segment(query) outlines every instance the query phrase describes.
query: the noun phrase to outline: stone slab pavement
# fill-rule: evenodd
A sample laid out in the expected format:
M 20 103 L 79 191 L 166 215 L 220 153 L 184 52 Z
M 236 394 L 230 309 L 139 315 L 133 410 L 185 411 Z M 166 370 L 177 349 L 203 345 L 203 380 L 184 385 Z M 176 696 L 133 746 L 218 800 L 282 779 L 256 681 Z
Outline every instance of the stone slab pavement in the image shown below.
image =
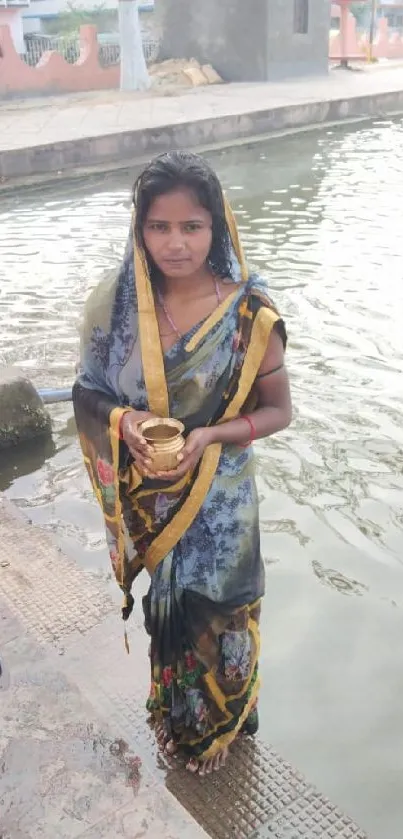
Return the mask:
M 146 839 L 201 839 L 207 837 L 222 839 L 367 839 L 362 831 L 265 743 L 247 738 L 233 748 L 227 768 L 215 776 L 202 779 L 189 776 L 179 759 L 168 761 L 157 755 L 152 729 L 146 723 L 144 707 L 148 683 L 146 641 L 138 613 L 130 625 L 131 656 L 125 653 L 120 615 L 104 584 L 81 570 L 58 549 L 46 533 L 32 526 L 4 497 L 0 495 L 0 658 L 9 672 L 9 680 L 0 677 L 0 839 Z
M 357 118 L 403 110 L 403 67 L 401 62 L 353 71 L 333 69 L 327 77 L 258 84 L 228 84 L 195 89 L 175 95 L 123 93 L 116 90 L 37 99 L 2 101 L 0 108 L 0 178 L 4 181 L 11 178 L 48 174 L 106 163 L 120 165 L 125 161 L 137 159 L 175 146 L 206 147 L 275 131 L 349 118 Z
M 197 88 L 174 95 L 163 96 L 147 93 L 126 93 L 118 91 L 100 91 L 45 98 L 3 101 L 0 110 L 0 150 L 2 151 L 82 138 L 100 136 L 122 131 L 162 126 L 170 124 L 258 111 L 265 108 L 327 101 L 403 90 L 403 63 L 393 67 L 385 67 L 382 72 L 346 71 L 332 71 L 328 76 L 269 83 L 237 83 Z

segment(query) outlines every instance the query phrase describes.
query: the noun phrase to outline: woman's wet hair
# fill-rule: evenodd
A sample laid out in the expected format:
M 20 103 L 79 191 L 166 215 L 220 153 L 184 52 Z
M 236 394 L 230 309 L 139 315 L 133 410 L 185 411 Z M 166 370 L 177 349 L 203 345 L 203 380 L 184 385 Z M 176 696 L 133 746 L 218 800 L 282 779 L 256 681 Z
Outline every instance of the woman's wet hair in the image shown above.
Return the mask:
M 226 222 L 224 201 L 221 184 L 216 174 L 201 156 L 189 152 L 179 151 L 172 151 L 157 157 L 151 161 L 139 176 L 134 186 L 133 203 L 136 211 L 135 230 L 136 242 L 146 253 L 150 271 L 150 278 L 153 285 L 159 285 L 162 278 L 160 272 L 147 252 L 144 239 L 144 227 L 152 204 L 157 197 L 184 188 L 193 192 L 201 206 L 212 215 L 212 243 L 208 259 L 212 271 L 219 277 L 232 278 L 231 257 L 231 242 Z

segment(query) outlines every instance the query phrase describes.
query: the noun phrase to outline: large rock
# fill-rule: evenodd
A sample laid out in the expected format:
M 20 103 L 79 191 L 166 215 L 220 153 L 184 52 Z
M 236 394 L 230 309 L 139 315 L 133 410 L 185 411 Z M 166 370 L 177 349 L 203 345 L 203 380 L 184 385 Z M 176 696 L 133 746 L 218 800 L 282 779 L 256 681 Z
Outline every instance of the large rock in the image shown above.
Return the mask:
M 42 400 L 31 383 L 26 377 L 22 371 L 15 367 L 2 367 L 0 371 L 0 450 L 40 437 L 51 435 L 51 420 Z

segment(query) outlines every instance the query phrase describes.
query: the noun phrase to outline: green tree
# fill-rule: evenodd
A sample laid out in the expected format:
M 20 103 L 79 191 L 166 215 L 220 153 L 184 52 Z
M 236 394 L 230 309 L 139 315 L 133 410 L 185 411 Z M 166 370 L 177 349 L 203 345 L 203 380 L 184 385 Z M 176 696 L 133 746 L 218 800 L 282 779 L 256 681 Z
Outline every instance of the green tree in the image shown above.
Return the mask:
M 364 26 L 368 19 L 368 3 L 364 2 L 355 2 L 357 3 L 352 3 L 351 8 L 352 13 L 355 17 L 357 21 L 358 25 Z

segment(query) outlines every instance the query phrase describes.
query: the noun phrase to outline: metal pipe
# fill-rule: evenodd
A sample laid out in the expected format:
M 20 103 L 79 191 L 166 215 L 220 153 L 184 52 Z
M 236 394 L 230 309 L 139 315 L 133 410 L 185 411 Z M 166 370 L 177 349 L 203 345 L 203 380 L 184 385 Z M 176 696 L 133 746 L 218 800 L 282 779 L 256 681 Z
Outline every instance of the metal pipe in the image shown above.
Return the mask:
M 62 388 L 43 388 L 38 390 L 38 394 L 42 399 L 45 404 L 52 404 L 64 402 L 68 402 L 72 401 L 72 388 L 60 389 Z

